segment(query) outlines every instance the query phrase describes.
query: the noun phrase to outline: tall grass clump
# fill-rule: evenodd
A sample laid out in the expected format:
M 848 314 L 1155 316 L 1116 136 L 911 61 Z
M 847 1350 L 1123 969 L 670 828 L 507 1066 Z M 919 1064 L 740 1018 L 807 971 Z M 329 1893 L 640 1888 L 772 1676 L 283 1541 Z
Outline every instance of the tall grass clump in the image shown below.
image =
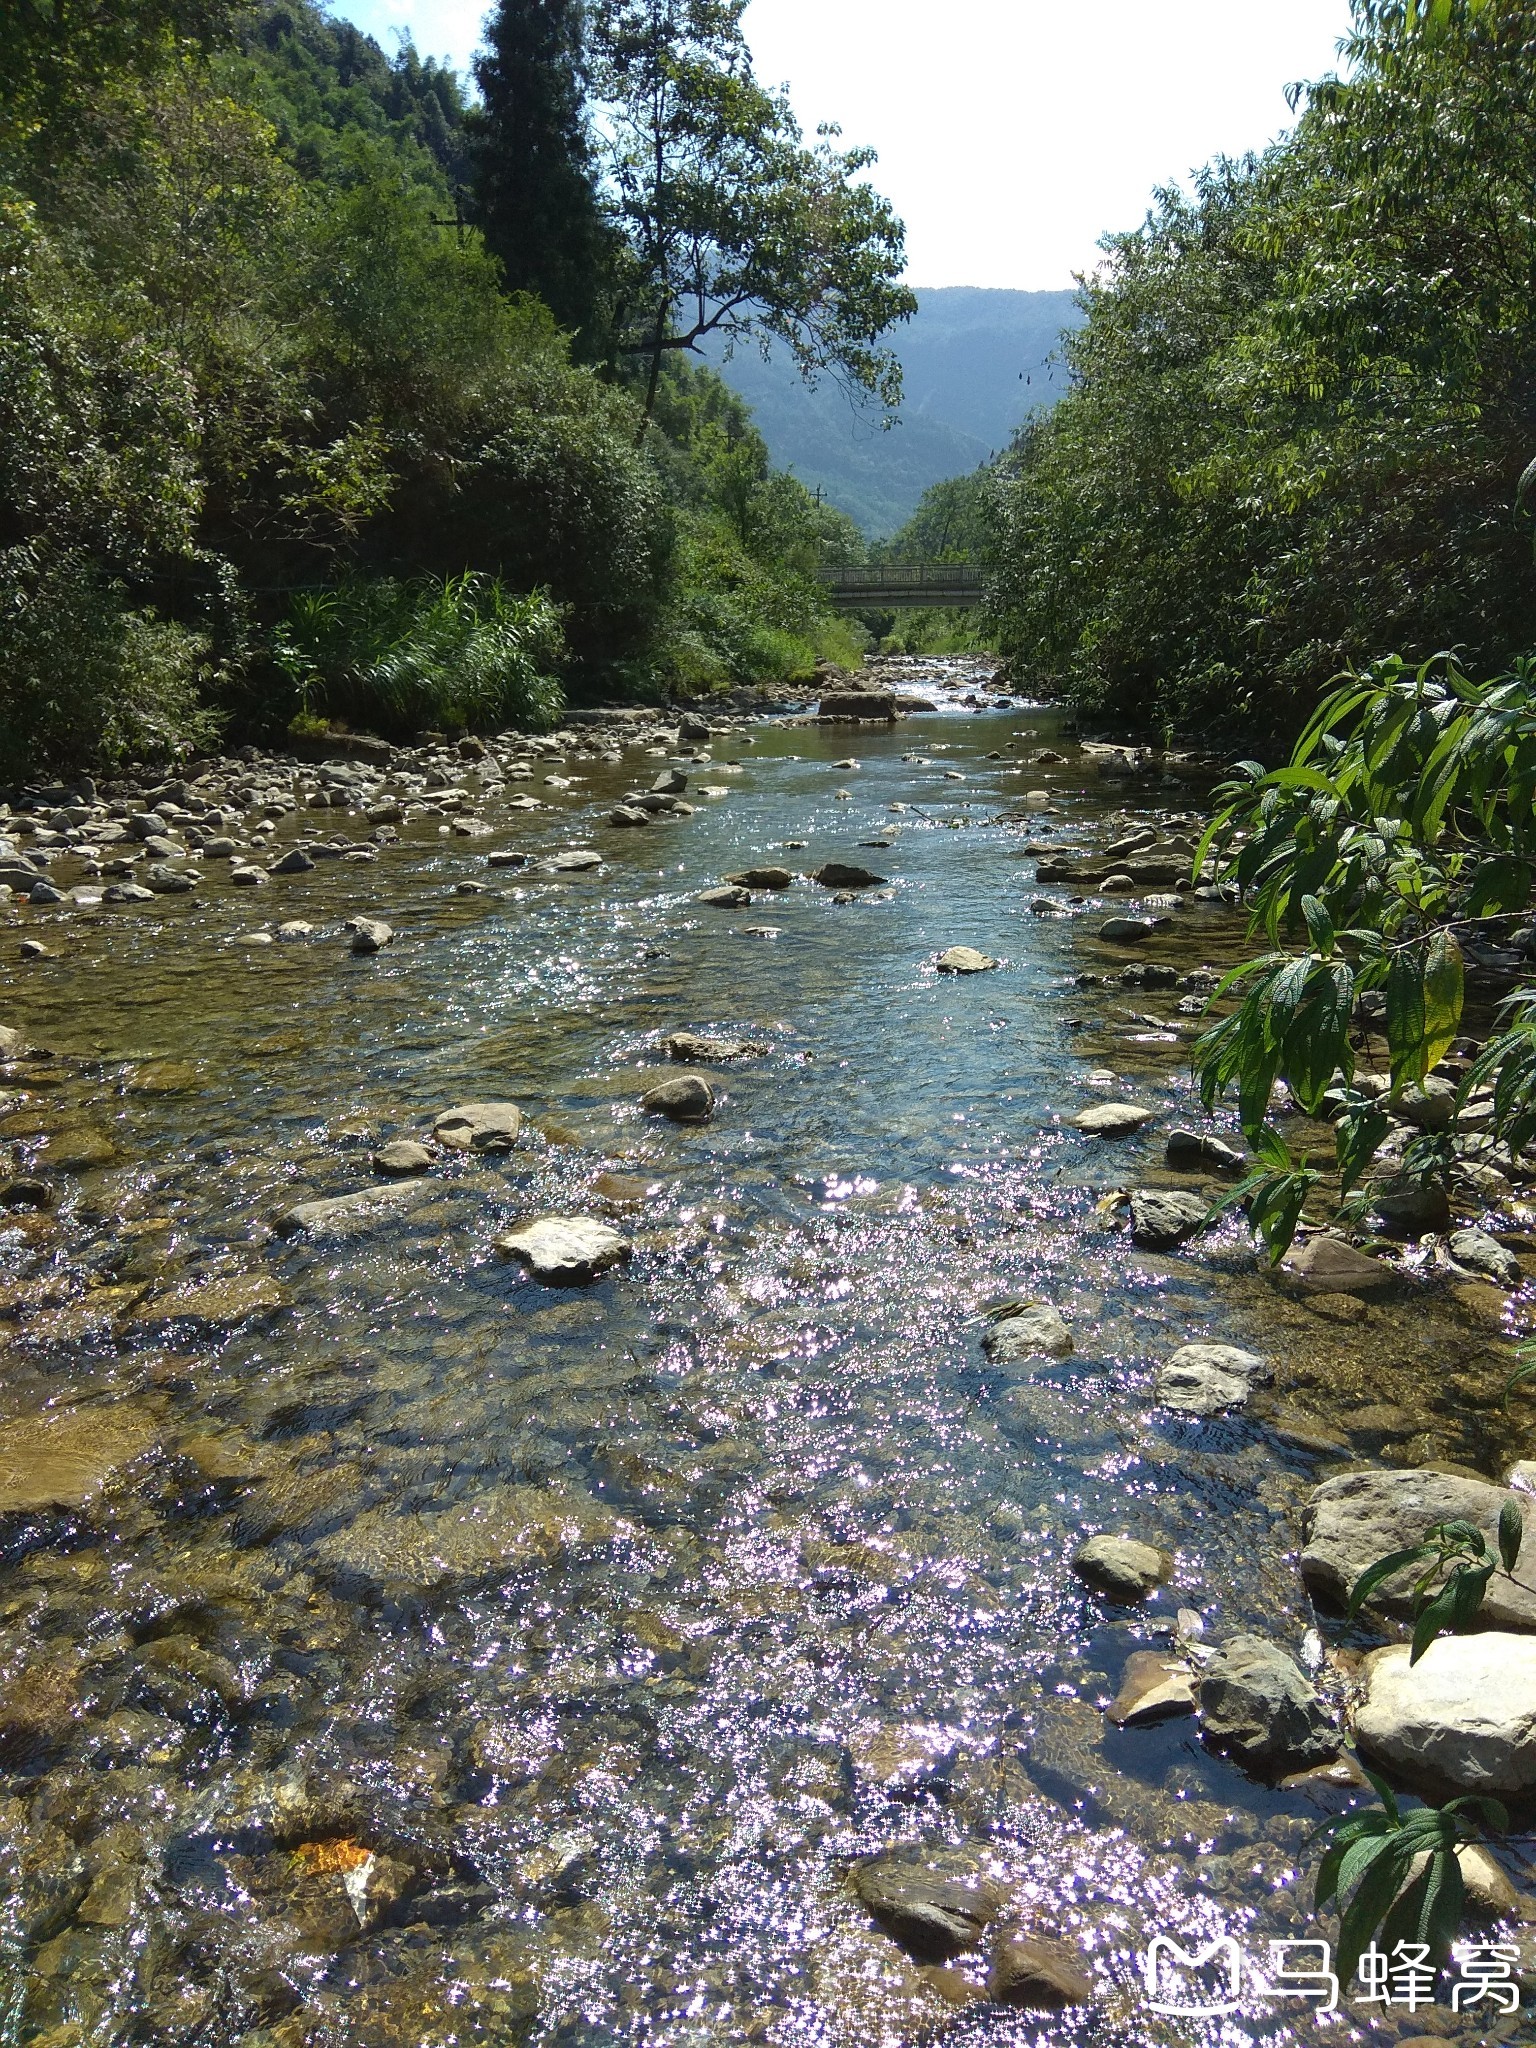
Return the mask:
M 354 580 L 331 589 L 294 593 L 288 617 L 273 639 L 274 659 L 293 685 L 297 714 L 400 734 L 422 729 L 493 730 L 513 725 L 537 731 L 556 724 L 566 701 L 556 672 L 565 654 L 560 612 L 544 591 L 515 596 L 494 576 L 468 573 L 442 578 Z

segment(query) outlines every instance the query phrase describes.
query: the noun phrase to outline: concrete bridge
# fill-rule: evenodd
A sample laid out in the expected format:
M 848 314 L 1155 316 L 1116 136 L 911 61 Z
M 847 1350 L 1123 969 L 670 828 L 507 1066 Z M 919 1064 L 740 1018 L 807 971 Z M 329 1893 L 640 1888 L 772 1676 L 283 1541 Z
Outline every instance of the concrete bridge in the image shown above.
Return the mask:
M 927 561 L 822 568 L 819 574 L 837 609 L 849 611 L 966 607 L 978 605 L 984 597 L 985 571 L 973 564 Z

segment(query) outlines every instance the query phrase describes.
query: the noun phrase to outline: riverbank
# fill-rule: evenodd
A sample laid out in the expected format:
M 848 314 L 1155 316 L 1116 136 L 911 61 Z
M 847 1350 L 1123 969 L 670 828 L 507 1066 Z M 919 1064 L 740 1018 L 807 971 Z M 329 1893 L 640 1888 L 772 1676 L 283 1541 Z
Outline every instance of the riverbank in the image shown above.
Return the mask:
M 1 1022 L 20 1035 L 4 1070 L 2 1829 L 19 1878 L 13 1970 L 21 2032 L 60 2048 L 136 2024 L 169 2042 L 846 2042 L 915 2041 L 955 2022 L 989 2045 L 1019 2039 L 1012 1995 L 1044 1996 L 1008 1930 L 1041 1944 L 1094 2003 L 1050 2022 L 1056 2039 L 1146 2038 L 1139 1957 L 1154 1933 L 1276 1939 L 1310 1932 L 1311 1830 L 1350 1787 L 1200 1741 L 1189 1712 L 1139 1725 L 1124 1680 L 1134 1654 L 1181 1666 L 1255 1634 L 1285 1653 L 1331 1727 L 1365 1631 L 1314 1612 L 1297 1558 L 1314 1494 L 1353 1467 L 1453 1466 L 1493 1481 L 1528 1444 L 1496 1396 L 1508 1371 L 1511 1292 L 1422 1266 L 1363 1294 L 1262 1270 L 1241 1222 L 1160 1237 L 1142 1191 L 1202 1215 L 1229 1180 L 1230 1121 L 1197 1115 L 1186 1066 L 1210 986 L 1246 943 L 1230 904 L 1176 884 L 1200 800 L 1178 764 L 1083 749 L 1037 708 L 998 710 L 982 664 L 909 665 L 896 680 L 944 708 L 886 726 L 612 720 L 547 740 L 416 747 L 374 762 L 220 762 L 168 786 L 39 807 L 15 840 L 59 893 L 0 912 Z M 541 1286 L 518 1239 L 541 1216 L 598 1224 L 623 1247 L 588 1285 Z M 1108 1579 L 1095 1537 L 1145 1545 L 1146 1597 Z M 934 1881 L 958 1884 L 976 1945 L 934 1931 Z M 643 1099 L 688 1074 L 708 1085 L 679 1119 Z M 1097 1136 L 1083 1114 L 1120 1102 L 1137 1112 L 1124 1137 Z M 1249 2003 L 1250 2032 L 1291 2039 L 1294 2015 Z M 1244 1382 L 1213 1406 L 1186 1398 L 1213 1371 Z

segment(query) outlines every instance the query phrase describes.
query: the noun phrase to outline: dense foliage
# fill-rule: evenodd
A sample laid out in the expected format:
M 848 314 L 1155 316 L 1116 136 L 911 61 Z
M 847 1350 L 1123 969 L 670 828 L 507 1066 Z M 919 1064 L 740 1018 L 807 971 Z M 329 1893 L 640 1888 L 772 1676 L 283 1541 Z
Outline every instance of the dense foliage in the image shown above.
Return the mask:
M 546 0 L 507 0 L 485 60 L 486 109 L 472 110 L 456 77 L 405 47 L 397 58 L 303 0 L 236 10 L 178 0 L 147 8 L 95 0 L 78 35 L 53 33 L 53 10 L 29 14 L 5 77 L 0 186 L 0 662 L 7 679 L 0 771 L 20 774 L 201 744 L 218 728 L 259 736 L 320 713 L 397 733 L 428 722 L 546 721 L 568 687 L 655 692 L 785 678 L 849 646 L 813 575 L 822 553 L 858 545 L 843 523 L 770 467 L 749 420 L 710 375 L 676 364 L 653 395 L 660 431 L 645 434 L 645 385 L 603 341 L 607 313 L 576 335 L 563 326 L 645 276 L 616 196 L 591 183 L 576 210 L 599 227 L 584 245 L 556 206 L 508 225 L 503 201 L 518 167 L 492 87 L 516 56 L 513 28 Z M 566 136 L 568 174 L 587 175 L 582 66 L 575 57 L 546 125 Z M 866 288 L 833 249 L 823 281 L 832 304 Z M 503 204 L 501 241 L 469 224 Z M 518 270 L 541 233 L 555 247 Z M 573 261 L 590 275 L 562 298 Z
M 1259 159 L 1215 164 L 1188 194 L 1163 192 L 1142 229 L 1107 240 L 1103 270 L 1082 287 L 1086 324 L 1065 342 L 1074 386 L 1055 411 L 1026 430 L 1017 450 L 998 588 L 999 623 L 1018 669 L 1137 722 L 1295 733 L 1334 674 L 1390 648 L 1412 661 L 1455 647 L 1472 670 L 1503 667 L 1528 645 L 1535 584 L 1529 536 L 1510 517 L 1516 481 L 1536 446 L 1536 329 L 1530 313 L 1536 227 L 1527 199 L 1536 177 L 1536 7 L 1523 0 L 1410 8 L 1360 0 L 1343 75 L 1306 88 L 1294 132 Z

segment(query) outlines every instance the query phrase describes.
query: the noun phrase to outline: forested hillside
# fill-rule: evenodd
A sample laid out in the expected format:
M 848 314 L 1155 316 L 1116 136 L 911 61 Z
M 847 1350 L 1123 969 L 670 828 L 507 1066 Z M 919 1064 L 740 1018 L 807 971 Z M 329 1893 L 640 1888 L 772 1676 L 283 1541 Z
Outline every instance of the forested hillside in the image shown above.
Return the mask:
M 1529 648 L 1536 586 L 1530 519 L 1514 509 L 1519 479 L 1536 449 L 1536 230 L 1528 200 L 1536 174 L 1536 9 L 1525 0 L 1421 9 L 1361 0 L 1342 76 L 1306 88 L 1294 132 L 1260 158 L 1212 166 L 1191 196 L 1162 193 L 1144 229 L 1110 240 L 1106 270 L 1085 289 L 1086 322 L 1065 344 L 1074 387 L 1050 416 L 1026 429 L 1012 463 L 997 607 L 1016 672 L 1143 724 L 1294 732 L 1336 671 L 1390 651 L 1414 660 L 1454 647 L 1473 671 L 1498 668 Z
M 741 401 L 686 358 L 695 294 L 720 332 L 774 334 L 807 370 L 831 366 L 892 404 L 899 383 L 881 334 L 906 312 L 899 224 L 863 178 L 865 154 L 803 144 L 785 102 L 755 86 L 739 31 L 743 0 L 680 13 L 653 0 L 614 0 L 591 9 L 509 0 L 493 14 L 476 105 L 461 80 L 407 48 L 397 58 L 303 0 L 239 8 L 208 0 L 104 1 L 85 17 L 31 9 L 10 36 L 0 127 L 0 774 L 26 774 L 337 720 L 385 732 L 551 719 L 568 689 L 653 695 L 783 679 L 852 644 L 822 603 L 813 570 L 861 547 L 851 523 L 778 474 Z M 773 193 L 777 241 L 765 257 L 761 204 Z
M 856 404 L 832 382 L 809 390 L 788 361 L 742 350 L 720 366 L 722 375 L 748 401 L 774 461 L 854 517 L 867 536 L 888 536 L 912 515 L 925 489 L 973 468 L 1007 446 L 1024 419 L 1055 404 L 1068 382 L 1060 341 L 1082 316 L 1071 290 L 1029 292 L 956 287 L 916 290 L 916 313 L 891 338 L 904 375 L 898 423 L 888 432 L 880 407 Z

